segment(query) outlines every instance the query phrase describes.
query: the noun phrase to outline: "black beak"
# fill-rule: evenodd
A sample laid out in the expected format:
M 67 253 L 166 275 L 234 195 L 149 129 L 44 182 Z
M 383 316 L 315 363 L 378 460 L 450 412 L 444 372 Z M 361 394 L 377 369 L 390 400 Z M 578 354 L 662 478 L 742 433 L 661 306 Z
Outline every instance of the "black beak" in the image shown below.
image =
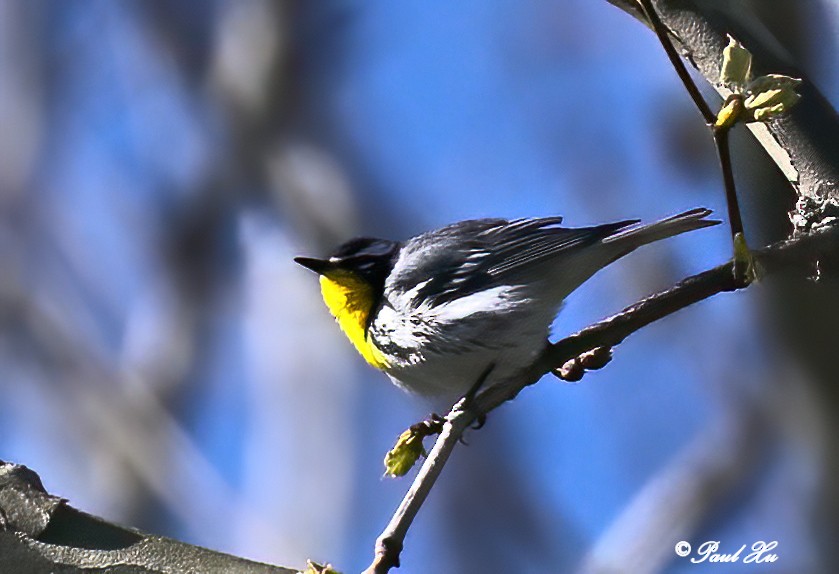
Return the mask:
M 334 264 L 327 260 L 303 257 L 295 257 L 293 261 L 319 274 L 323 274 L 327 270 L 335 266 Z

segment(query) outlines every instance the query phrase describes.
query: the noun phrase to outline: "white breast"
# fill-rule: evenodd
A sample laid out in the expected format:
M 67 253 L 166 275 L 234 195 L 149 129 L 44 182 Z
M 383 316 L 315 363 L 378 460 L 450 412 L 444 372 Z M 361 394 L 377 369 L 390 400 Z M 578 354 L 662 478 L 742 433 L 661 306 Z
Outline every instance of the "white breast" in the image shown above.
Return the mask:
M 490 364 L 496 364 L 485 385 L 492 385 L 528 366 L 542 349 L 547 339 L 549 326 L 557 310 L 555 304 L 545 305 L 522 296 L 513 286 L 500 286 L 432 307 L 425 302 L 414 309 L 407 294 L 387 299 L 371 326 L 371 335 L 375 343 L 387 357 L 390 366 L 386 371 L 398 386 L 415 393 L 427 396 L 441 396 L 454 400 L 466 392 Z

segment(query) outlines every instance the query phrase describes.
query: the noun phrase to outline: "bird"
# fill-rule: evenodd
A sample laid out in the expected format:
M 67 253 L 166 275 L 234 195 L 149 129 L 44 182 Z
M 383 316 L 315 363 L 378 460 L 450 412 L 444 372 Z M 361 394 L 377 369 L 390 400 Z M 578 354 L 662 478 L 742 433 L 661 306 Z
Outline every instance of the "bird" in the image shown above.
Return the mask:
M 493 218 L 460 221 L 410 238 L 404 242 L 361 236 L 343 243 L 325 258 L 296 257 L 293 261 L 318 274 L 323 300 L 347 338 L 369 364 L 387 374 L 394 384 L 402 389 L 433 400 L 452 400 L 464 395 L 481 376 L 483 388 L 502 383 L 527 368 L 549 343 L 550 328 L 567 296 L 599 270 L 645 244 L 721 223 L 707 218 L 712 212 L 701 207 L 647 224 L 635 219 L 587 227 L 561 227 L 562 217 L 505 219 Z

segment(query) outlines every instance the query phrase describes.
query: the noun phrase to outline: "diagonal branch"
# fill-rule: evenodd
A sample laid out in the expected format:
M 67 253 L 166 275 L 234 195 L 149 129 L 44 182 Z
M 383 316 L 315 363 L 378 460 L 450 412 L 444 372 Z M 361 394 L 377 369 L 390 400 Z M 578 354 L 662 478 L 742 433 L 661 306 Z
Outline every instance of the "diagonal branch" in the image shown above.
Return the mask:
M 514 397 L 524 388 L 537 382 L 542 376 L 580 355 L 595 348 L 616 346 L 633 333 L 650 324 L 682 309 L 719 293 L 738 290 L 747 286 L 736 281 L 730 262 L 688 278 L 668 289 L 648 297 L 613 316 L 588 327 L 547 347 L 531 367 L 510 381 L 486 389 L 467 405 L 465 399 L 458 402 L 446 417 L 443 429 L 405 497 L 389 523 L 377 540 L 374 561 L 363 574 L 382 574 L 399 565 L 399 555 L 407 531 L 464 431 L 477 419 Z M 832 228 L 779 243 L 753 253 L 763 275 L 792 271 L 799 276 L 810 277 L 821 259 L 828 257 L 836 257 L 839 250 L 839 228 Z
M 615 347 L 633 333 L 650 324 L 682 309 L 719 293 L 738 290 L 747 286 L 738 282 L 732 272 L 732 262 L 724 264 L 683 280 L 667 290 L 652 295 L 612 316 L 586 328 L 549 346 L 525 374 L 509 384 L 490 387 L 476 398 L 473 410 L 479 413 L 486 413 L 516 396 L 521 389 L 534 383 L 546 373 L 586 352 L 602 346 Z M 800 276 L 809 277 L 813 275 L 820 260 L 828 257 L 835 258 L 839 249 L 839 228 L 833 228 L 778 243 L 754 252 L 756 263 L 763 277 L 783 271 L 794 271 Z
M 0 572 L 82 574 L 93 572 L 129 572 L 133 574 L 161 574 L 165 572 L 222 572 L 226 574 L 295 574 L 297 570 L 263 564 L 117 525 L 74 508 L 63 499 L 46 491 L 39 476 L 28 467 L 0 461 Z

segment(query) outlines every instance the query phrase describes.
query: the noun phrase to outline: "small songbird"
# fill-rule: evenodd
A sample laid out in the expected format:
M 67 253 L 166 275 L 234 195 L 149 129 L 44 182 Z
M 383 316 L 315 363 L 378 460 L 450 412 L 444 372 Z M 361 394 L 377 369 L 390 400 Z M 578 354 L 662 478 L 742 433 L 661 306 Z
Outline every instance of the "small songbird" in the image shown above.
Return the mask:
M 483 373 L 488 373 L 484 386 L 498 383 L 528 367 L 548 343 L 549 329 L 566 296 L 600 269 L 645 244 L 720 223 L 709 219 L 710 209 L 694 209 L 644 226 L 634 219 L 579 229 L 560 227 L 562 217 L 464 220 L 401 242 L 363 237 L 342 244 L 326 259 L 298 257 L 294 261 L 319 274 L 323 299 L 343 331 L 367 362 L 386 373 L 397 386 L 420 395 L 450 399 L 464 394 Z

